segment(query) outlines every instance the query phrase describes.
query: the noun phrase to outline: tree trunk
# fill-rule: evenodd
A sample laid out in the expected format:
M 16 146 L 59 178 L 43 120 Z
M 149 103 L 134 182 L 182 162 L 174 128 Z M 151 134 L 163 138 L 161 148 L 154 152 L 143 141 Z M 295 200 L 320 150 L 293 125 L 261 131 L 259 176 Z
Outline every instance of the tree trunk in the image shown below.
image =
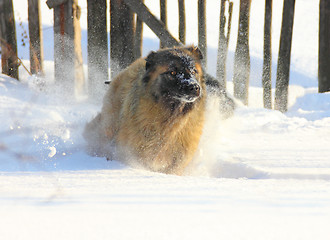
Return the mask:
M 100 0 L 96 1 L 92 0 L 87 0 L 88 24 L 88 87 L 89 95 L 93 97 L 97 97 L 97 89 L 100 89 L 104 82 L 108 80 L 109 76 L 108 69 L 108 44 L 107 21 L 107 0 Z
M 320 7 L 319 30 L 319 68 L 318 72 L 319 86 L 319 92 L 321 93 L 330 91 L 330 70 L 329 66 L 330 58 L 330 28 L 329 30 L 330 22 L 330 1 L 328 0 L 320 0 Z
M 271 34 L 272 12 L 272 0 L 266 0 L 265 11 L 264 35 L 264 56 L 262 77 L 263 91 L 263 99 L 264 107 L 270 109 L 272 108 L 272 104 L 271 83 L 271 73 L 272 61 L 271 40 Z
M 111 77 L 113 77 L 119 72 L 133 62 L 134 58 L 134 52 L 133 54 L 134 46 L 134 28 L 133 13 L 125 2 L 121 0 L 110 0 L 110 41 L 111 73 Z
M 12 0 L 0 0 L 0 35 L 1 53 L 2 73 L 7 75 L 18 80 L 19 78 L 19 73 L 18 71 L 19 63 L 17 55 L 17 46 L 16 33 L 15 20 L 13 10 L 13 4 Z
M 238 33 L 237 44 L 235 54 L 233 84 L 234 82 L 234 96 L 240 100 L 246 105 L 248 105 L 248 90 L 249 84 L 250 66 L 249 43 L 249 22 L 250 8 L 251 0 L 240 0 L 239 26 Z
M 185 0 L 178 0 L 178 4 L 179 18 L 179 39 L 182 44 L 185 44 L 186 38 L 186 27 L 185 10 Z
M 275 99 L 275 109 L 283 112 L 287 112 L 288 94 L 289 79 L 290 71 L 291 49 L 292 41 L 292 37 L 294 18 L 294 14 L 295 0 L 285 0 L 284 3 L 283 9 L 282 24 L 280 40 L 280 45 L 278 61 L 277 70 L 276 82 Z
M 30 70 L 32 74 L 42 74 L 43 72 L 43 54 L 42 31 L 41 23 L 40 6 L 40 1 L 38 0 L 28 0 L 28 17 L 29 27 L 30 49 Z
M 198 0 L 198 46 L 201 51 L 203 55 L 203 58 L 202 63 L 204 68 L 206 69 L 207 65 L 207 43 L 206 24 L 206 0 Z

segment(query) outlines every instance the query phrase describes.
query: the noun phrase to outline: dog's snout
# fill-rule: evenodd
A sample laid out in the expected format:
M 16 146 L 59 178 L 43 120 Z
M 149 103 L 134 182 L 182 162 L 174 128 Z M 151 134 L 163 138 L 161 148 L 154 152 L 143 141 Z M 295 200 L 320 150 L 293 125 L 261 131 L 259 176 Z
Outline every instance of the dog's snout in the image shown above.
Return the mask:
M 182 84 L 182 90 L 183 90 L 185 94 L 195 96 L 199 96 L 200 94 L 200 86 L 196 80 L 186 79 L 184 80 L 183 80 L 181 84 Z

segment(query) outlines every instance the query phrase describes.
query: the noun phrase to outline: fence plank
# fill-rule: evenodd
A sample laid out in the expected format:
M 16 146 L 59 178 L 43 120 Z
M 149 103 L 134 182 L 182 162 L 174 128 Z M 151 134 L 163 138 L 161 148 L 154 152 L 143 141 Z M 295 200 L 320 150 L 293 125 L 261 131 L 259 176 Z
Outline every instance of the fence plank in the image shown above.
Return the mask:
M 167 0 L 160 0 L 160 19 L 162 23 L 163 21 L 163 23 L 166 29 L 167 27 Z M 164 48 L 164 45 L 161 40 L 160 43 L 160 48 Z
M 181 45 L 181 43 L 173 37 L 165 27 L 163 23 L 154 16 L 145 5 L 145 4 L 140 1 L 132 0 L 124 0 L 127 5 L 140 17 L 157 36 L 165 45 L 165 47 L 171 47 Z
M 202 63 L 205 69 L 206 69 L 207 63 L 207 43 L 206 24 L 206 0 L 198 0 L 198 46 L 201 51 L 203 55 L 203 58 Z
M 111 77 L 115 76 L 120 70 L 128 66 L 134 59 L 133 51 L 134 49 L 134 43 L 133 39 L 134 35 L 133 18 L 133 13 L 127 5 L 121 0 L 110 0 L 110 41 L 111 73 Z
M 250 66 L 249 43 L 249 22 L 250 8 L 251 0 L 240 0 L 239 26 L 238 34 L 237 43 L 235 54 L 234 67 L 234 75 L 233 79 L 234 85 L 234 96 L 241 101 L 246 105 L 248 104 L 248 92 L 249 84 Z
M 330 31 L 329 27 L 330 23 L 330 1 L 328 0 L 321 0 L 320 3 L 319 7 L 320 11 L 319 28 L 319 68 L 318 72 L 319 90 L 320 93 L 326 92 L 330 91 L 330 70 L 329 66 L 330 58 Z
M 283 9 L 282 24 L 280 40 L 280 44 L 278 61 L 277 70 L 276 80 L 275 101 L 275 109 L 283 112 L 287 112 L 288 95 L 288 91 L 290 71 L 291 50 L 294 16 L 295 0 L 285 0 L 284 3 Z
M 74 62 L 73 45 L 72 41 L 73 37 L 73 33 L 70 31 L 68 31 L 68 25 L 74 25 L 64 21 L 72 19 L 68 15 L 69 4 L 68 3 L 64 3 L 54 8 L 54 68 L 55 80 L 60 84 L 66 84 L 67 90 L 74 89 Z
M 78 0 L 67 0 L 66 2 L 54 7 L 54 54 L 55 76 L 55 80 L 59 82 L 62 85 L 66 86 L 68 93 L 82 93 L 84 86 L 84 82 L 83 66 L 81 46 L 81 32 L 79 20 L 80 13 L 80 9 L 78 6 Z
M 108 44 L 107 21 L 107 0 L 100 0 L 96 1 L 92 0 L 87 0 L 88 43 L 87 49 L 88 53 L 88 92 L 91 97 L 97 97 L 97 89 L 100 89 L 103 83 L 108 80 L 109 76 L 108 69 Z
M 262 80 L 263 90 L 263 103 L 265 108 L 270 109 L 272 108 L 272 98 L 271 87 L 272 89 L 271 82 L 271 75 L 272 61 L 271 42 L 272 10 L 272 0 L 266 0 L 265 6 L 265 10 L 264 35 L 264 43 L 263 64 Z
M 30 70 L 32 74 L 42 74 L 43 72 L 43 54 L 42 31 L 41 24 L 40 5 L 40 1 L 38 0 L 28 0 L 28 17 L 29 27 L 30 49 Z
M 179 39 L 181 43 L 185 44 L 186 40 L 186 27 L 185 10 L 185 1 L 183 0 L 178 0 L 178 4 L 179 18 Z
M 47 1 L 46 3 L 49 8 L 52 9 L 61 5 L 62 4 L 66 3 L 68 0 L 47 0 Z
M 135 32 L 134 41 L 134 59 L 137 59 L 141 57 L 142 56 L 142 52 L 143 34 L 143 22 L 139 16 L 136 16 Z M 140 0 L 143 2 L 144 4 L 144 0 Z
M 18 71 L 19 63 L 17 55 L 17 46 L 16 33 L 15 20 L 13 10 L 13 4 L 12 0 L 0 0 L 0 33 L 1 55 L 2 73 L 7 75 L 18 80 L 19 78 L 19 73 Z
M 220 20 L 219 35 L 218 48 L 217 65 L 217 69 L 216 76 L 219 82 L 220 86 L 224 89 L 226 89 L 226 65 L 228 50 L 228 46 L 230 35 L 231 22 L 232 10 L 232 2 L 229 3 L 228 10 L 229 14 L 228 21 L 227 35 L 226 37 L 225 30 L 226 21 L 225 12 L 226 0 L 221 0 L 220 5 Z

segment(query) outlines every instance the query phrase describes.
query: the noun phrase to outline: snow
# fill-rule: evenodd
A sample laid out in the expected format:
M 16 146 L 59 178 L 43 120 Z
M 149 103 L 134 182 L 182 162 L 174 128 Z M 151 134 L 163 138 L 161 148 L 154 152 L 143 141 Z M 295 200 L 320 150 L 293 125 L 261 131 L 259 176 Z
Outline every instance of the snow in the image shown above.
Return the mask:
M 0 235 L 2 239 L 211 239 L 328 239 L 330 235 L 328 224 L 330 220 L 330 93 L 317 94 L 317 42 L 318 2 L 303 0 L 296 1 L 296 13 L 289 94 L 289 111 L 284 114 L 277 111 L 262 109 L 261 68 L 263 15 L 264 1 L 256 0 L 252 2 L 252 11 L 257 12 L 251 19 L 251 34 L 250 38 L 252 62 L 251 84 L 248 107 L 240 106 L 231 119 L 219 121 L 217 101 L 210 100 L 207 113 L 208 118 L 199 149 L 193 162 L 184 176 L 166 175 L 124 165 L 116 161 L 107 161 L 103 158 L 88 156 L 82 134 L 84 126 L 101 108 L 101 101 L 84 98 L 74 99 L 69 96 L 63 96 L 63 88 L 54 84 L 52 54 L 52 12 L 45 7 L 42 0 L 45 43 L 45 78 L 30 77 L 20 68 L 21 82 L 0 74 L 0 216 Z M 279 32 L 283 1 L 274 1 L 273 42 L 274 59 L 273 68 L 275 74 Z M 189 30 L 188 41 L 196 44 L 196 30 L 191 23 L 196 23 L 196 1 L 192 1 L 188 9 Z M 214 73 L 217 31 L 209 30 L 209 72 Z M 207 2 L 209 25 L 218 30 L 218 1 Z M 14 0 L 14 7 L 26 26 L 26 1 Z M 154 36 L 146 30 L 144 53 L 159 46 Z M 229 63 L 234 50 L 237 26 L 233 25 L 229 58 Z M 28 47 L 19 46 L 19 53 L 28 67 Z M 145 1 L 153 11 L 157 12 L 158 1 Z M 234 1 L 233 24 L 237 22 L 238 1 Z M 85 1 L 81 1 L 83 17 L 86 16 Z M 176 1 L 168 0 L 168 6 L 176 5 Z M 228 82 L 228 91 L 232 92 L 232 82 Z M 86 22 L 82 21 L 82 27 L 86 30 Z M 173 22 L 168 25 L 175 30 Z M 81 45 L 86 46 L 86 37 Z

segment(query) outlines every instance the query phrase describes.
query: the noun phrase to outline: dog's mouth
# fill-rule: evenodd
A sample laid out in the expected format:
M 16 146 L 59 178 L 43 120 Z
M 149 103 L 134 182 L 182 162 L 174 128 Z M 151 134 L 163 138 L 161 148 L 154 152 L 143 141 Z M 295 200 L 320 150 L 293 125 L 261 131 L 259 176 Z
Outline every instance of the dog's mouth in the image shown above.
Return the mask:
M 200 96 L 183 95 L 178 96 L 180 95 L 176 96 L 173 96 L 173 99 L 175 99 L 181 102 L 191 103 L 196 101 Z
M 174 89 L 169 89 L 163 92 L 162 96 L 164 97 L 165 101 L 169 101 L 173 100 L 184 103 L 191 103 L 195 102 L 198 98 L 200 98 L 202 93 L 201 92 L 200 87 L 199 85 L 195 85 L 197 86 L 183 87 L 181 86 Z

